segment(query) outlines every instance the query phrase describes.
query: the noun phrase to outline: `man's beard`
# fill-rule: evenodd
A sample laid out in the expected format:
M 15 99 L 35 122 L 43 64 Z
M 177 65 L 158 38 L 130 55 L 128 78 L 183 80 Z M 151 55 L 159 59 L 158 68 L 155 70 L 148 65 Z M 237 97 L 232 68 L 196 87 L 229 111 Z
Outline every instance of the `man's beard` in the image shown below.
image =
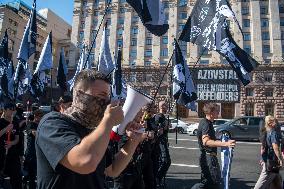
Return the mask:
M 105 110 L 110 101 L 102 98 L 93 96 L 85 93 L 81 91 L 76 91 L 73 100 L 74 100 L 72 104 L 69 108 L 64 111 L 64 114 L 71 117 L 74 120 L 78 122 L 83 126 L 87 128 L 92 130 L 96 128 L 98 126 L 102 119 L 104 115 Z

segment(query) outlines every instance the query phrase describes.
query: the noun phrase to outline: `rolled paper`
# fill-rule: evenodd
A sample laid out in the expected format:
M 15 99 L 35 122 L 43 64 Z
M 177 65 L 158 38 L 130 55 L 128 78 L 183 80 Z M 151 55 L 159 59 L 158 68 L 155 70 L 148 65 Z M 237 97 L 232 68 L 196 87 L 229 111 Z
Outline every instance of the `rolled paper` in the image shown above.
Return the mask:
M 133 121 L 137 114 L 141 109 L 144 106 L 152 101 L 152 99 L 144 94 L 136 90 L 129 86 L 127 86 L 127 95 L 126 100 L 122 108 L 124 113 L 124 119 L 122 123 L 116 126 L 114 126 L 112 130 L 116 133 L 120 135 L 122 135 L 125 133 L 125 129 L 128 123 L 132 121 Z

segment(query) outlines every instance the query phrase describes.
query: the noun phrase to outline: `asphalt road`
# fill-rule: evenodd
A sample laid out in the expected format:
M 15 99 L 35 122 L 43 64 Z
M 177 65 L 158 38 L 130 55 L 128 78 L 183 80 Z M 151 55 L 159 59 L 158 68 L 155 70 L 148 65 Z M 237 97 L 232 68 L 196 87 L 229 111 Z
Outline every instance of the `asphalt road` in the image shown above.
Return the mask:
M 169 135 L 170 151 L 172 163 L 167 175 L 166 181 L 168 189 L 184 189 L 191 188 L 194 184 L 199 182 L 200 180 L 199 154 L 200 154 L 197 142 L 197 138 L 194 136 L 190 136 L 187 134 L 178 134 L 178 141 L 176 145 L 175 137 L 176 138 L 174 133 L 170 133 Z M 260 165 L 258 164 L 260 159 L 260 143 L 256 142 L 238 142 L 234 151 L 233 157 L 231 174 L 230 189 L 249 189 L 253 188 L 259 176 L 261 169 Z M 218 151 L 219 161 L 220 166 L 220 151 Z M 282 170 L 282 177 L 284 175 Z

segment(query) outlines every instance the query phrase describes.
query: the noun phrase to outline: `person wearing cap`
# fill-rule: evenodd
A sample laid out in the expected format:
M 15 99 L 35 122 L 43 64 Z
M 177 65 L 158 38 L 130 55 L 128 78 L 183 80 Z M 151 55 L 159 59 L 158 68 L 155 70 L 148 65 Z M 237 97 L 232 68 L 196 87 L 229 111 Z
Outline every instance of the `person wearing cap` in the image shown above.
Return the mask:
M 61 114 L 62 113 L 68 108 L 72 105 L 72 100 L 73 102 L 72 96 L 68 95 L 63 95 L 65 96 L 60 97 L 59 101 L 58 101 L 60 109 Z
M 22 177 L 20 172 L 21 170 L 20 156 L 19 156 L 17 144 L 19 143 L 19 132 L 18 125 L 13 119 L 13 114 L 15 110 L 15 106 L 13 104 L 9 103 L 4 105 L 4 111 L 1 118 L 0 119 L 0 130 L 1 128 L 0 137 L 0 154 L 1 158 L 0 165 L 0 170 L 4 172 L 1 173 L 4 174 L 10 177 L 10 182 L 12 189 L 21 189 L 22 187 Z M 6 161 L 1 161 L 4 160 Z

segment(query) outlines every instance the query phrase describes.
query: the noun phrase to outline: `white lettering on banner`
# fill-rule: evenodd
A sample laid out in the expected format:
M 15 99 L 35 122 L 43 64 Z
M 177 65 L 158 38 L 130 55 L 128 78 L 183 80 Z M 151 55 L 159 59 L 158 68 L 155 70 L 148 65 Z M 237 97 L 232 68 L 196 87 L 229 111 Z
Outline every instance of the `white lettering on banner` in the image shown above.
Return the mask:
M 203 69 L 198 71 L 198 79 L 204 79 L 202 80 L 213 79 L 217 79 L 221 80 L 228 79 L 236 79 L 236 80 L 238 79 L 236 73 L 232 70 L 205 70 Z
M 198 99 L 201 100 L 211 100 L 226 101 L 230 102 L 231 101 L 238 101 L 239 97 L 239 93 L 237 92 L 202 92 L 198 91 Z

